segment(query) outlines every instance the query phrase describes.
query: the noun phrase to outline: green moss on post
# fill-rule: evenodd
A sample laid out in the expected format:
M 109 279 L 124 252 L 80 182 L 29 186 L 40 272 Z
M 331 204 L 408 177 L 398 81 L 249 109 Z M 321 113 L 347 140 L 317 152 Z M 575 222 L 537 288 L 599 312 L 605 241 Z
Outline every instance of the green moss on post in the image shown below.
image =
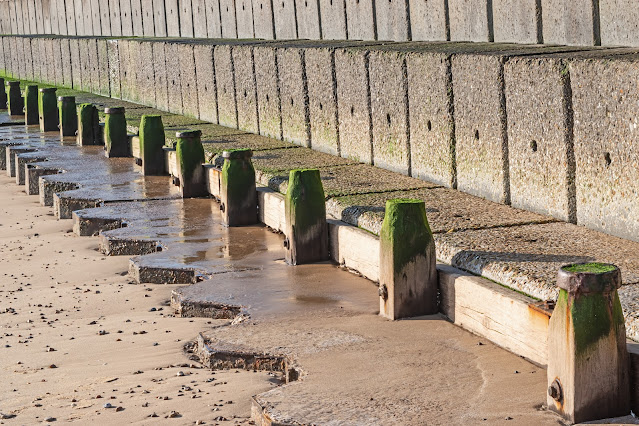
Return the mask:
M 328 232 L 326 218 L 325 196 L 319 170 L 315 169 L 299 169 L 290 171 L 288 187 L 285 199 L 286 231 L 286 262 L 292 265 L 296 265 L 317 262 L 327 260 L 329 256 L 328 249 Z
M 54 131 L 58 131 L 58 114 L 56 92 L 56 88 L 52 87 L 50 88 L 43 88 L 39 89 L 39 97 L 38 102 L 39 112 L 40 130 L 43 132 Z
M 125 114 L 125 109 L 122 107 L 118 107 L 114 108 L 105 108 L 105 120 L 104 135 L 106 155 L 108 157 L 130 157 L 131 155 L 129 144 Z
M 63 137 L 68 137 L 75 136 L 78 129 L 78 116 L 76 106 L 75 96 L 60 96 L 58 99 L 58 105 L 60 129 L 60 135 Z
M 176 152 L 178 167 L 178 177 L 181 191 L 183 198 L 197 197 L 204 196 L 208 194 L 206 186 L 205 177 L 202 165 L 205 161 L 204 150 L 201 141 L 201 130 L 194 131 L 177 132 L 175 136 L 179 139 L 176 144 Z
M 572 422 L 577 423 L 624 415 L 630 411 L 628 359 L 624 318 L 617 290 L 621 283 L 621 273 L 615 265 L 596 263 L 586 263 L 565 266 L 559 270 L 557 282 L 560 293 L 549 324 L 548 345 L 548 406 Z
M 10 115 L 15 116 L 20 116 L 24 115 L 24 100 L 20 88 L 20 81 L 6 81 L 7 104 L 7 108 Z
M 103 141 L 99 137 L 100 131 L 98 110 L 94 105 L 87 103 L 77 106 L 77 114 L 78 128 L 76 141 L 79 146 L 96 145 L 101 145 Z
M 222 155 L 224 159 L 224 163 L 222 168 L 220 192 L 222 217 L 225 224 L 229 226 L 238 226 L 249 225 L 257 223 L 257 197 L 255 179 L 255 171 L 250 158 L 254 155 L 250 149 L 237 149 L 239 150 L 224 151 Z
M 140 148 L 140 157 L 142 161 L 142 169 L 144 175 L 161 175 L 165 174 L 165 160 L 163 147 L 165 143 L 165 136 L 163 123 L 161 115 L 143 115 L 141 119 L 139 132 Z
M 0 90 L 0 110 L 8 109 L 7 108 L 7 94 L 5 88 L 5 82 L 4 78 L 0 78 L 0 88 L 2 88 L 2 90 Z
M 393 319 L 438 313 L 437 292 L 438 287 L 436 265 L 435 243 L 426 217 L 425 202 L 414 199 L 396 199 L 387 201 L 385 214 L 380 235 L 380 315 Z
M 38 97 L 39 97 L 37 85 L 27 85 L 25 89 L 24 100 L 25 106 L 24 110 L 25 114 L 25 125 L 35 125 L 39 124 L 39 112 Z

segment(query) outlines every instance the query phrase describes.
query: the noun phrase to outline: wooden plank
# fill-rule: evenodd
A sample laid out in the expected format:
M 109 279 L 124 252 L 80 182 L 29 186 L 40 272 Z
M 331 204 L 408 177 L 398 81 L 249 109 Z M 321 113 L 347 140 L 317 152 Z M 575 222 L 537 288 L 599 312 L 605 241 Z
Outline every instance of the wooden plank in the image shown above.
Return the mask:
M 375 235 L 362 229 L 347 224 L 339 220 L 328 219 L 329 244 L 331 259 L 341 265 L 357 272 L 369 279 L 376 282 L 379 282 L 379 238 Z

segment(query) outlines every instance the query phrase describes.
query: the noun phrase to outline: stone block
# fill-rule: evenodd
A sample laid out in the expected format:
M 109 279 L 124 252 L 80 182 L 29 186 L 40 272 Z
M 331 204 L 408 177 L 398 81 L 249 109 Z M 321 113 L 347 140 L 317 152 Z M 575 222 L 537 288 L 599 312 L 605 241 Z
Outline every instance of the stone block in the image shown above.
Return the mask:
M 213 56 L 214 46 L 209 44 L 194 44 L 194 51 L 195 68 L 197 72 L 198 110 L 200 119 L 214 123 L 218 123 L 217 112 L 216 81 L 215 77 Z
M 220 13 L 220 0 L 205 0 L 205 15 L 207 27 L 207 38 L 222 38 L 222 31 Z
M 296 13 L 298 38 L 316 40 L 322 39 L 322 33 L 320 23 L 320 17 L 319 0 L 295 0 L 295 9 Z
M 306 74 L 307 78 L 309 106 L 309 121 L 311 145 L 313 149 L 335 155 L 340 155 L 338 130 L 337 85 L 334 73 L 334 48 L 310 48 L 305 51 Z
M 408 93 L 411 153 L 411 176 L 437 183 L 451 188 L 456 184 L 455 165 L 455 139 L 452 109 L 453 96 L 451 91 L 452 85 L 450 73 L 450 56 L 442 52 L 432 52 L 422 51 L 408 54 L 406 58 L 406 67 L 408 82 Z
M 636 174 L 639 157 L 639 151 L 635 142 L 637 133 L 636 117 L 639 112 L 639 99 L 633 85 L 639 75 L 639 57 L 633 55 L 599 60 L 584 58 L 572 61 L 570 65 L 570 75 L 574 116 L 574 154 L 576 162 L 576 195 L 577 223 L 610 234 L 639 242 L 639 218 L 634 213 L 639 206 L 639 200 L 635 195 L 639 190 L 639 181 Z
M 345 0 L 319 0 L 321 22 L 322 38 L 328 40 L 332 39 L 337 40 L 343 40 L 347 39 L 346 24 L 346 7 Z
M 377 31 L 375 25 L 375 20 L 373 2 L 374 1 L 346 0 L 346 8 L 347 24 L 348 38 L 352 40 L 377 40 Z
M 131 10 L 133 33 L 134 36 L 144 36 L 143 19 L 142 8 L 141 4 L 141 0 L 131 0 Z
M 152 43 L 155 89 L 155 107 L 164 111 L 168 110 L 168 85 L 166 64 L 165 43 L 160 41 L 155 41 Z
M 111 36 L 111 22 L 110 17 L 109 2 L 101 1 L 99 3 L 100 11 L 100 15 L 101 35 L 106 36 Z
M 62 64 L 62 86 L 68 88 L 72 88 L 73 84 L 72 77 L 73 72 L 71 51 L 70 44 L 70 39 L 61 39 L 60 44 Z M 34 80 L 38 80 L 35 77 L 35 60 L 34 63 Z M 34 43 L 32 43 L 33 48 Z
M 153 50 L 154 42 L 144 41 L 140 41 L 137 45 L 139 52 L 139 62 L 137 65 L 137 90 L 139 102 L 145 105 L 156 107 L 156 87 L 155 82 L 154 59 Z
M 592 46 L 600 43 L 599 30 L 596 34 L 594 30 L 593 7 L 593 0 L 541 0 L 541 13 L 543 25 L 543 37 L 544 43 L 555 44 L 562 44 L 582 46 Z
M 165 44 L 167 82 L 168 104 L 168 111 L 179 115 L 183 114 L 182 93 L 182 87 L 180 75 L 179 43 L 170 42 Z
M 409 0 L 411 36 L 411 39 L 415 41 L 443 41 L 448 39 L 450 30 L 447 27 L 447 0 L 434 0 L 429 1 L 417 0 Z
M 91 0 L 90 5 L 91 15 L 92 31 L 92 35 L 101 36 L 102 34 L 101 15 L 100 0 Z M 52 30 L 55 30 L 57 27 L 57 18 L 55 25 L 52 18 Z M 60 1 L 58 0 L 52 0 L 52 4 L 55 1 Z M 55 35 L 58 32 L 54 32 Z
M 194 33 L 193 32 L 193 15 L 192 4 L 191 0 L 180 0 L 179 2 L 180 32 L 180 37 L 193 37 Z
M 273 2 L 273 9 L 275 32 L 275 38 L 279 40 L 287 40 L 299 38 L 298 37 L 295 8 L 295 0 L 283 0 L 280 2 L 279 0 Z
M 214 63 L 217 86 L 218 112 L 218 118 L 219 124 L 228 127 L 237 128 L 238 123 L 237 118 L 234 73 L 232 56 L 231 51 L 233 46 L 227 45 L 217 45 L 214 49 Z
M 574 191 L 574 158 L 571 133 L 568 127 L 571 119 L 569 107 L 570 103 L 570 82 L 568 76 L 567 64 L 563 60 L 550 57 L 510 58 L 504 67 L 506 114 L 508 121 L 508 155 L 511 204 L 515 207 L 552 216 L 565 221 L 574 222 L 576 217 Z
M 373 130 L 373 157 L 375 165 L 390 170 L 404 174 L 410 174 L 410 157 L 407 84 L 405 54 L 401 52 L 389 50 L 371 50 L 369 58 L 369 72 L 372 126 Z
M 142 27 L 144 37 L 151 37 L 155 36 L 155 26 L 154 22 L 155 18 L 154 9 L 154 0 L 141 0 Z
M 116 0 L 109 3 L 110 14 L 111 30 L 111 36 L 118 37 L 122 36 L 122 17 L 120 7 L 120 0 Z
M 251 0 L 235 0 L 236 18 L 237 38 L 244 39 L 254 38 L 253 13 Z
M 108 67 L 110 91 L 110 96 L 114 98 L 121 98 L 121 92 L 120 67 L 118 40 L 108 40 L 107 43 Z M 72 60 L 75 64 L 75 59 L 73 59 L 73 43 L 75 40 L 70 40 L 72 56 Z M 73 76 L 75 78 L 75 72 Z M 75 86 L 75 80 L 73 85 Z
M 234 0 L 220 0 L 220 12 L 221 26 L 222 38 L 237 38 L 237 23 L 235 15 L 235 4 Z
M 307 147 L 310 147 L 310 131 L 308 113 L 308 93 L 305 76 L 304 48 L 287 47 L 289 48 L 277 48 L 278 78 L 280 85 L 282 131 L 283 140 Z
M 193 20 L 193 31 L 194 37 L 201 38 L 207 38 L 208 36 L 207 26 L 206 7 L 206 0 L 192 0 Z
M 337 83 L 337 97 L 339 117 L 340 152 L 342 157 L 353 159 L 360 162 L 373 164 L 372 131 L 368 67 L 368 55 L 364 50 L 354 49 L 338 49 L 335 53 L 335 72 Z
M 541 4 L 536 0 L 492 0 L 493 10 L 494 42 L 501 42 L 526 43 L 530 44 L 543 42 L 542 38 L 541 15 L 542 17 Z
M 254 57 L 259 119 L 260 135 L 271 137 L 278 139 L 282 139 L 280 103 L 280 93 L 278 87 L 277 66 L 275 49 L 264 45 L 254 47 Z
M 194 56 L 193 44 L 185 44 L 178 44 L 179 67 L 181 87 L 183 114 L 190 117 L 199 118 L 198 98 L 199 94 L 197 89 L 196 72 L 196 66 Z
M 472 1 L 464 0 L 449 0 L 448 5 L 449 11 L 450 33 L 450 40 L 455 41 L 471 41 L 478 42 L 493 41 L 492 15 L 491 0 L 476 0 Z
M 635 2 L 631 0 L 599 0 L 598 4 L 599 8 L 600 24 L 601 44 L 605 46 L 639 46 L 639 29 L 636 24 L 639 17 L 639 5 Z
M 375 0 L 375 14 L 377 34 L 377 40 L 407 41 L 411 39 L 410 25 L 409 16 L 409 7 L 408 0 L 397 0 L 393 1 L 381 0 Z
M 275 35 L 273 8 L 273 2 L 270 0 L 253 0 L 253 18 L 255 38 L 266 39 L 274 39 Z
M 133 28 L 132 15 L 131 4 L 130 0 L 120 0 L 120 8 L 121 20 L 122 36 L 133 36 Z
M 237 103 L 238 125 L 238 129 L 254 133 L 259 133 L 258 113 L 257 102 L 257 91 L 255 81 L 255 73 L 253 55 L 253 46 L 249 45 L 235 45 L 232 50 L 235 73 L 235 86 Z
M 165 0 L 166 23 L 167 29 L 167 37 L 180 37 L 180 28 L 179 11 L 178 0 Z
M 153 14 L 155 37 L 167 37 L 167 22 L 166 17 L 165 4 L 164 0 L 153 0 Z

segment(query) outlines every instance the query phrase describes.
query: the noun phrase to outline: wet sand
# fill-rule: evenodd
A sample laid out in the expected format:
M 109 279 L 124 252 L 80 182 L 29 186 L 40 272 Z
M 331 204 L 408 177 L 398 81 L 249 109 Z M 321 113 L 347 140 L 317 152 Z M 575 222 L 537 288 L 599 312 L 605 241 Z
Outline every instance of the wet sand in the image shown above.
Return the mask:
M 225 322 L 202 319 L 175 318 L 167 304 L 173 285 L 134 285 L 127 275 L 128 257 L 106 257 L 97 252 L 98 238 L 79 237 L 72 233 L 72 220 L 55 220 L 49 207 L 40 207 L 37 196 L 27 196 L 14 180 L 3 175 L 0 179 L 0 329 L 0 412 L 5 418 L 0 420 L 4 424 L 32 424 L 46 421 L 109 424 L 197 424 L 249 424 L 251 397 L 274 387 L 280 382 L 269 373 L 237 371 L 214 372 L 201 368 L 183 352 L 183 345 L 197 335 Z M 164 418 L 176 412 L 171 420 Z

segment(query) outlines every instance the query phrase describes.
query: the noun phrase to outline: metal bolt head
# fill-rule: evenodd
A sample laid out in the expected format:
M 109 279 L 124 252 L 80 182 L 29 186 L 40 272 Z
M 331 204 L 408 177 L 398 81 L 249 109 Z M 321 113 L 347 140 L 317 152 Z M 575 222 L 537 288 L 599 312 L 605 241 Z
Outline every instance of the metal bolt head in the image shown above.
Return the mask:
M 550 397 L 559 402 L 563 398 L 561 385 L 558 379 L 555 379 L 551 384 L 548 389 L 548 393 Z
M 220 207 L 220 211 L 224 213 L 225 211 L 225 204 L 223 203 L 221 203 L 219 209 Z
M 384 300 L 387 300 L 388 298 L 388 289 L 386 285 L 384 284 L 383 284 L 379 286 L 378 293 L 380 297 Z
M 288 238 L 285 238 L 284 242 L 283 243 L 284 248 L 289 249 L 290 247 L 290 243 Z

